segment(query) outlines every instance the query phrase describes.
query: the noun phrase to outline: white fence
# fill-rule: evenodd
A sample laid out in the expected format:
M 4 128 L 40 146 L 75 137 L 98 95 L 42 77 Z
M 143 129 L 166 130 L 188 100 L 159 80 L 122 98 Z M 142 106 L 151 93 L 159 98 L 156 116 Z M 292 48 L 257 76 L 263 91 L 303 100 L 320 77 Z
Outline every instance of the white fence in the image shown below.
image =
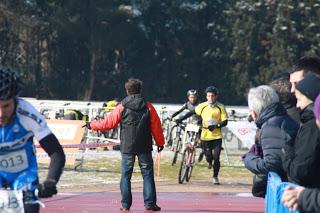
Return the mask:
M 229 116 L 229 120 L 227 128 L 224 128 L 224 139 L 228 142 L 236 142 L 238 144 L 238 148 L 250 148 L 254 141 L 255 130 L 255 126 L 247 121 L 248 113 L 249 115 L 248 107 L 244 106 L 228 106 L 227 104 L 226 109 Z M 104 102 L 96 102 L 92 101 L 88 102 L 84 101 L 54 100 L 40 100 L 25 98 L 29 101 L 41 112 L 46 113 L 46 116 L 50 118 L 54 118 L 60 113 L 69 109 L 76 109 L 80 111 L 89 116 L 89 120 L 93 119 L 100 115 Z M 165 118 L 181 108 L 182 104 L 153 103 L 162 121 Z
M 82 111 L 90 116 L 88 112 L 92 111 L 91 115 L 100 110 L 105 102 L 101 102 L 89 101 L 91 102 L 84 101 L 80 101 L 58 100 L 40 100 L 29 98 L 24 98 L 33 104 L 39 111 L 47 110 L 51 110 L 57 112 L 60 110 L 74 109 Z M 248 112 L 248 107 L 244 106 L 225 106 L 231 120 L 245 120 L 248 115 L 249 111 Z M 153 103 L 160 117 L 167 113 L 171 114 L 181 108 L 182 104 L 155 103 Z

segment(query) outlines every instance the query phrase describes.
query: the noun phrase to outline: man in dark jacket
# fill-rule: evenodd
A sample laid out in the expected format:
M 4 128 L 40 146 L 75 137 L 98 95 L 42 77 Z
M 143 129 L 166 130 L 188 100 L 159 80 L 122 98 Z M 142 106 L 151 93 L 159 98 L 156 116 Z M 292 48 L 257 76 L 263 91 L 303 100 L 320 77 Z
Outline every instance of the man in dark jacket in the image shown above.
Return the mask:
M 102 120 L 90 122 L 86 124 L 87 128 L 94 130 L 109 130 L 116 127 L 120 122 L 120 149 L 122 156 L 122 173 L 120 185 L 122 200 L 122 206 L 120 210 L 125 211 L 129 211 L 132 204 L 131 181 L 135 158 L 137 156 L 143 179 L 143 190 L 145 210 L 160 211 L 161 209 L 156 203 L 156 192 L 154 178 L 154 172 L 152 154 L 152 137 L 153 137 L 158 147 L 158 152 L 162 151 L 164 144 L 164 138 L 160 120 L 155 109 L 151 103 L 145 101 L 144 97 L 141 95 L 142 83 L 139 79 L 129 79 L 125 84 L 125 88 L 128 96 L 120 102 L 122 104 L 117 105 L 113 111 Z
M 274 76 L 272 81 L 270 85 L 276 92 L 279 97 L 279 100 L 281 104 L 285 107 L 289 116 L 298 123 L 300 123 L 300 112 L 298 108 L 296 106 L 296 98 L 294 94 L 291 91 L 290 74 L 287 72 L 283 72 L 285 73 L 280 73 Z
M 295 94 L 297 98 L 297 105 L 301 110 L 301 125 L 294 143 L 286 143 L 284 149 L 283 162 L 283 166 L 289 178 L 289 180 L 297 184 L 307 187 L 320 187 L 320 133 L 317 128 L 313 111 L 313 103 L 320 90 L 320 80 L 314 73 L 309 72 L 305 76 L 303 80 L 299 81 L 296 87 Z
M 291 86 L 291 92 L 293 93 L 295 92 L 296 84 L 303 79 L 306 74 L 310 72 L 315 74 L 319 76 L 320 74 L 320 58 L 315 56 L 302 56 L 293 67 L 290 73 L 290 81 L 292 85 Z
M 294 188 L 292 187 L 288 187 L 284 192 L 281 200 L 284 205 L 292 211 L 294 211 L 298 210 L 301 212 L 320 212 L 320 189 L 314 188 L 306 188 L 299 186 L 298 186 Z M 320 94 L 319 94 L 315 102 L 314 109 L 315 119 L 320 132 Z
M 293 141 L 298 130 L 299 126 L 293 119 L 289 117 L 285 109 L 279 101 L 279 97 L 276 93 L 270 86 L 263 85 L 256 88 L 250 89 L 248 96 L 248 104 L 250 112 L 260 132 L 260 141 L 263 154 L 263 157 L 258 156 L 251 152 L 247 153 L 244 158 L 245 167 L 255 174 L 258 175 L 267 175 L 268 172 L 273 171 L 280 175 L 281 179 L 286 179 L 286 175 L 282 167 L 281 155 L 284 144 Z

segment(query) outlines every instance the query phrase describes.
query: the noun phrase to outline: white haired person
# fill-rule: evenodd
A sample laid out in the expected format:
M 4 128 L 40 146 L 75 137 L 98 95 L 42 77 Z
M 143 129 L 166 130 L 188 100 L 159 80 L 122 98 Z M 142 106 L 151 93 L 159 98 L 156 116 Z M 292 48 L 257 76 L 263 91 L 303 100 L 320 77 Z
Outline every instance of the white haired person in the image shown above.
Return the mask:
M 282 149 L 285 143 L 291 142 L 296 136 L 299 126 L 288 114 L 286 110 L 279 101 L 279 98 L 274 89 L 267 85 L 263 85 L 258 87 L 250 89 L 248 96 L 248 104 L 250 113 L 260 131 L 260 137 L 259 139 L 263 153 L 262 157 L 257 155 L 254 153 L 249 151 L 244 157 L 244 163 L 246 168 L 256 175 L 257 179 L 254 178 L 253 188 L 252 192 L 254 196 L 265 197 L 267 176 L 269 171 L 275 172 L 284 180 L 286 180 L 286 175 L 282 167 L 281 154 L 282 156 Z M 254 184 L 259 184 L 261 187 L 256 188 Z M 259 182 L 255 182 L 256 179 Z

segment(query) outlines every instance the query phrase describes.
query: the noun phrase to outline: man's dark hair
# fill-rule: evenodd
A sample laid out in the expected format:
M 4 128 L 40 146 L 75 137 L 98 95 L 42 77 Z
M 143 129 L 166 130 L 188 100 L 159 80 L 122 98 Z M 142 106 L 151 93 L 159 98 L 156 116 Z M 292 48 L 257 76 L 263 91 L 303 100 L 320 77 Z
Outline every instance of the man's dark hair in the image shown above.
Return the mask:
M 304 74 L 308 72 L 310 72 L 314 73 L 318 76 L 320 76 L 320 58 L 315 56 L 303 56 L 305 57 L 301 57 L 293 67 L 293 68 L 291 71 L 291 73 L 302 70 Z
M 279 80 L 280 79 L 287 79 L 289 82 L 290 78 L 290 73 L 288 72 L 280 72 L 282 73 L 277 73 L 273 75 L 271 81 Z
M 291 93 L 291 84 L 288 77 L 282 77 L 272 81 L 270 84 L 271 87 L 275 90 L 279 97 L 279 101 L 283 104 L 286 103 L 291 100 L 295 97 L 293 93 Z
M 142 81 L 138 79 L 130 78 L 125 84 L 125 88 L 128 94 L 128 95 L 139 94 L 141 93 L 141 91 L 143 83 Z

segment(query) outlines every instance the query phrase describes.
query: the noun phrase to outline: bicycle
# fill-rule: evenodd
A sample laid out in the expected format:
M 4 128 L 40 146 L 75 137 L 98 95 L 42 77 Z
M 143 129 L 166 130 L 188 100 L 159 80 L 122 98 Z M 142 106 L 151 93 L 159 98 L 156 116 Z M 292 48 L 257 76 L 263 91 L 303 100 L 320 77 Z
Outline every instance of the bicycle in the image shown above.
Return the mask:
M 182 159 L 179 172 L 178 181 L 181 185 L 184 181 L 189 182 L 189 181 L 191 177 L 192 171 L 195 164 L 196 150 L 196 146 L 199 136 L 199 132 L 200 128 L 199 126 L 194 124 L 188 123 L 185 128 L 185 132 L 183 138 L 185 148 L 183 152 Z
M 165 141 L 167 141 L 167 143 L 170 139 L 170 132 L 172 124 L 171 119 L 170 121 L 169 117 L 168 117 L 164 119 L 161 124 L 163 130 L 164 138 L 165 136 Z
M 171 165 L 174 166 L 176 163 L 177 159 L 182 147 L 182 137 L 184 134 L 185 128 L 185 124 L 183 123 L 177 123 L 171 128 L 170 135 L 170 139 L 168 140 L 172 140 L 172 142 L 171 149 L 174 153 Z
M 27 211 L 28 213 L 33 209 L 29 209 L 30 205 L 38 203 L 40 206 L 44 207 L 40 201 L 38 195 L 38 176 L 37 171 L 33 169 L 25 170 L 25 167 L 28 167 L 28 161 L 25 150 L 20 148 L 23 141 L 22 139 L 21 141 L 17 141 L 13 144 L 5 145 L 7 144 L 2 144 L 0 148 L 0 160 L 1 164 L 0 167 L 2 172 L 0 179 L 0 195 L 1 199 L 0 212 L 14 212 L 18 213 Z M 10 180 L 10 175 L 14 173 L 19 174 L 14 180 Z M 17 147 L 14 151 L 10 152 L 5 151 L 13 147 Z

